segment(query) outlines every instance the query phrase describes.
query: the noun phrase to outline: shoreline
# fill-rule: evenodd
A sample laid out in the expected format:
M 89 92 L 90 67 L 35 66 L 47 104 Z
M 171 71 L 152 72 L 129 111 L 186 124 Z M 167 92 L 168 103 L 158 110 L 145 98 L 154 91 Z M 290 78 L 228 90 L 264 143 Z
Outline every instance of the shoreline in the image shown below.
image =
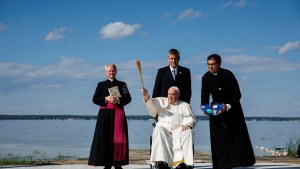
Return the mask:
M 148 149 L 129 149 L 129 164 L 145 165 L 149 159 L 150 157 L 150 150 Z M 291 157 L 285 156 L 256 156 L 256 163 L 279 163 L 296 164 L 300 164 L 300 158 Z M 75 159 L 55 160 L 48 160 L 50 161 L 45 160 L 42 164 L 56 164 L 60 165 L 79 164 L 87 164 L 88 160 L 87 158 L 77 158 L 79 159 Z M 211 155 L 203 153 L 203 152 L 196 150 L 194 155 L 194 159 L 196 163 L 212 163 L 211 156 Z
M 65 114 L 67 115 L 58 114 L 50 115 L 52 114 L 47 115 L 41 114 L 40 115 L 36 114 L 16 115 L 4 114 L 0 114 L 0 120 L 97 120 L 97 115 L 79 115 Z M 245 119 L 247 121 L 300 121 L 300 117 L 281 117 L 255 116 L 246 116 Z M 149 115 L 126 115 L 127 120 L 153 120 L 154 122 L 154 118 Z M 197 120 L 209 120 L 209 116 L 200 115 L 196 115 Z

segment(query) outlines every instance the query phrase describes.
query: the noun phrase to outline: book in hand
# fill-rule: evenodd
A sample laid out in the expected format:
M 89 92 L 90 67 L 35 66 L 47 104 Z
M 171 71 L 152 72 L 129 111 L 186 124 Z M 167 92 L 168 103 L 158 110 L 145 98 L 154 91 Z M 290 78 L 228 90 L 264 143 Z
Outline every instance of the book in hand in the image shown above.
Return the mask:
M 120 90 L 119 92 L 118 86 L 113 86 L 115 87 L 108 88 L 109 94 L 112 96 L 121 97 Z

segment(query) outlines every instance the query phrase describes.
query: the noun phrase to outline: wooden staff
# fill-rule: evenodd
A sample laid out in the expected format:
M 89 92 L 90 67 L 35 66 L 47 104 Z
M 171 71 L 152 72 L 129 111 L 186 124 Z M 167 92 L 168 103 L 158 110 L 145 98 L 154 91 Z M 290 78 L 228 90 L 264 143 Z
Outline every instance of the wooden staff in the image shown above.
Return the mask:
M 141 67 L 140 60 L 136 60 L 136 63 L 139 73 L 142 84 L 143 89 L 144 87 L 144 85 L 142 75 L 142 71 Z

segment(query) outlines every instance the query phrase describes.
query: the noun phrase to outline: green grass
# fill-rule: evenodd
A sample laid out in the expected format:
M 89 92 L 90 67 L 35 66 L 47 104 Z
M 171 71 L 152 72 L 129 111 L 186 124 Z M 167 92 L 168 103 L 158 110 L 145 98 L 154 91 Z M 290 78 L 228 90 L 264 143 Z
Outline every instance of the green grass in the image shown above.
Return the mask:
M 49 162 L 48 156 L 46 152 L 41 151 L 37 150 L 34 150 L 30 155 L 22 156 L 17 154 L 9 153 L 6 154 L 2 156 L 0 156 L 0 166 L 7 165 L 24 165 L 41 164 L 45 164 Z M 78 157 L 74 155 L 75 156 L 67 156 L 60 152 L 61 153 L 58 153 L 55 159 L 51 159 L 54 160 L 60 160 L 73 159 L 77 159 Z
M 297 151 L 300 144 L 300 137 L 293 139 L 289 139 L 289 140 L 286 145 L 288 154 L 287 155 L 287 156 L 294 157 L 297 155 Z
M 29 156 L 24 157 L 20 157 L 22 156 L 15 154 L 9 153 L 4 156 L 5 157 L 0 157 L 0 165 L 24 165 L 33 164 L 33 162 Z
M 34 150 L 31 154 L 26 156 L 22 156 L 17 154 L 9 153 L 5 154 L 2 158 L 2 156 L 0 156 L 0 165 L 26 165 L 40 163 L 44 163 L 47 158 L 47 154 L 44 152 L 36 150 Z

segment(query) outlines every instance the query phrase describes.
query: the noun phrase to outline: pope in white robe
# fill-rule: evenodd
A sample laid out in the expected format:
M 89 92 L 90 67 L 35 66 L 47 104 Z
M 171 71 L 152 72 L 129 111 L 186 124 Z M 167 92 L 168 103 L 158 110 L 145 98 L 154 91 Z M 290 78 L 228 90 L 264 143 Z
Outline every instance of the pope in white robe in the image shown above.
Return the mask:
M 189 104 L 183 101 L 178 100 L 180 93 L 179 89 L 175 86 L 171 86 L 168 91 L 168 98 L 164 97 L 151 98 L 145 88 L 142 88 L 142 93 L 144 96 L 144 101 L 150 115 L 154 117 L 158 116 L 158 120 L 154 129 L 152 136 L 152 145 L 150 161 L 151 164 L 154 165 L 159 161 L 167 163 L 169 167 L 173 167 L 175 168 L 179 165 L 193 166 L 194 162 L 193 143 L 194 138 L 194 134 L 193 129 L 197 121 L 195 117 Z

